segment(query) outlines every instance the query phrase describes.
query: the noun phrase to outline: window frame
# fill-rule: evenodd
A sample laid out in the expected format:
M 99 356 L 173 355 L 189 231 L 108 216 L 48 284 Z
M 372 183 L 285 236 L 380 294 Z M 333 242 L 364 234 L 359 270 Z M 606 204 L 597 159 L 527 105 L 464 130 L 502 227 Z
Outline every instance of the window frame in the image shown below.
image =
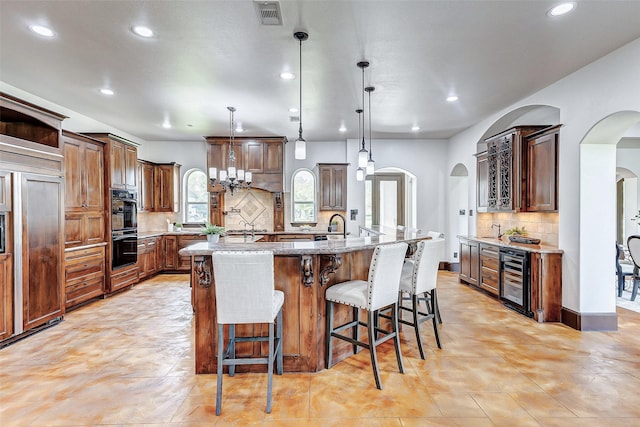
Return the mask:
M 299 168 L 293 172 L 291 179 L 291 220 L 290 222 L 292 226 L 308 225 L 316 226 L 318 219 L 318 178 L 312 170 L 307 168 Z M 295 197 L 295 177 L 302 172 L 308 172 L 313 180 L 313 200 L 311 201 L 296 202 Z M 313 221 L 296 221 L 295 212 L 296 203 L 313 203 Z
M 207 200 L 204 202 L 189 202 L 189 179 L 193 174 L 198 172 L 203 174 L 206 181 L 208 178 L 205 172 L 198 168 L 194 168 L 187 171 L 184 175 L 183 182 L 184 182 L 183 189 L 183 212 L 182 219 L 184 224 L 200 224 L 204 225 L 205 223 L 210 222 L 209 219 L 210 212 L 209 205 L 209 195 L 207 191 Z M 190 205 L 206 205 L 206 218 L 204 222 L 196 222 L 188 221 L 188 209 Z

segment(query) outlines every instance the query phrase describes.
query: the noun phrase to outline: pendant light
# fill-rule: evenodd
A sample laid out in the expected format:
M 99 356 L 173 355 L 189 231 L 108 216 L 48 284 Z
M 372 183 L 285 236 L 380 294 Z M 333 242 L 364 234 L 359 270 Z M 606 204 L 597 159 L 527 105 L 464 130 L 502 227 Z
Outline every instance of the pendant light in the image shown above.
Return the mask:
M 372 86 L 369 86 L 364 89 L 368 93 L 369 103 L 368 107 L 369 109 L 369 156 L 368 161 L 366 165 L 366 171 L 367 175 L 373 175 L 375 172 L 375 162 L 372 157 L 372 148 L 371 125 L 371 97 L 370 99 L 371 94 L 376 88 Z
M 356 172 L 356 177 L 357 181 L 364 181 L 365 173 L 365 168 L 359 165 Z M 361 140 L 360 139 L 361 127 L 362 124 L 361 121 L 361 114 L 363 113 L 363 109 L 357 109 L 355 110 L 358 115 L 358 137 L 357 141 Z
M 295 159 L 300 160 L 306 159 L 306 142 L 303 137 L 302 120 L 302 41 L 307 40 L 308 38 L 308 33 L 300 31 L 294 33 L 294 37 L 299 41 L 299 51 L 300 49 L 299 58 L 299 98 L 300 102 L 299 107 L 299 134 L 298 138 L 295 142 L 295 146 L 294 153 Z
M 362 130 L 363 128 L 362 136 L 361 147 L 358 153 L 358 168 L 365 168 L 367 165 L 367 159 L 368 153 L 365 147 L 364 122 L 364 114 L 362 120 Z M 362 111 L 364 111 L 364 93 L 365 89 L 364 80 L 365 68 L 369 67 L 369 61 L 361 61 L 357 63 L 358 67 L 362 69 Z

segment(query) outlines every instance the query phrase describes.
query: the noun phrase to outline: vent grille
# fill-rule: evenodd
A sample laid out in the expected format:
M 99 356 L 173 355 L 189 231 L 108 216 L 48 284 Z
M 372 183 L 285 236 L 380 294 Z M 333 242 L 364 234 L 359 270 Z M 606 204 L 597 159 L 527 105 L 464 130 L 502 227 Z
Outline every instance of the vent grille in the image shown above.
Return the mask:
M 279 2 L 275 1 L 263 1 L 256 0 L 254 3 L 261 25 L 282 25 L 282 19 L 280 6 Z
M 298 116 L 289 116 L 290 122 L 298 122 L 300 121 L 300 117 Z

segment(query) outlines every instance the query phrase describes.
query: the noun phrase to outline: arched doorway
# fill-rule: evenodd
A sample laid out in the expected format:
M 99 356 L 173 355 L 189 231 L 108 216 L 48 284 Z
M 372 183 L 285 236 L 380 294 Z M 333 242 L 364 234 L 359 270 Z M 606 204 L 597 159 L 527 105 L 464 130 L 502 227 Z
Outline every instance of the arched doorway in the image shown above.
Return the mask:
M 609 115 L 597 123 L 589 130 L 580 143 L 580 195 L 579 218 L 575 218 L 579 225 L 580 270 L 579 303 L 580 313 L 597 314 L 599 324 L 592 327 L 602 330 L 607 329 L 617 329 L 614 268 L 613 264 L 616 234 L 616 146 L 626 133 L 640 122 L 640 111 L 623 111 Z M 592 329 L 586 326 L 585 330 Z
M 636 234 L 640 231 L 639 226 L 634 220 L 634 216 L 638 213 L 640 207 L 638 196 L 638 177 L 635 172 L 624 167 L 616 166 L 616 242 L 623 244 L 630 235 Z M 635 150 L 638 163 L 636 167 L 640 168 L 640 144 Z M 624 157 L 620 148 L 617 148 L 617 165 L 619 165 L 621 156 Z
M 448 193 L 449 197 L 449 211 L 447 215 L 450 219 L 447 235 L 453 237 L 446 239 L 447 243 L 447 261 L 454 263 L 459 262 L 459 248 L 455 236 L 469 234 L 471 217 L 469 210 L 469 172 L 465 165 L 458 163 L 453 168 L 450 174 L 449 181 L 449 189 Z

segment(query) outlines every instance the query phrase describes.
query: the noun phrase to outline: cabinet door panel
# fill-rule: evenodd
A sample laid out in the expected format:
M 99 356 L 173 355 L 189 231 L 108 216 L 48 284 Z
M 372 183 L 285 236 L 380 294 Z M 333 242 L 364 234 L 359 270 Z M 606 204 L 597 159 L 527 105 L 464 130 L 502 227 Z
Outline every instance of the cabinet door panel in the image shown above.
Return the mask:
M 65 216 L 65 246 L 69 247 L 76 246 L 83 244 L 83 222 L 84 214 L 80 213 L 66 213 Z
M 116 141 L 111 141 L 110 170 L 111 168 L 111 188 L 124 189 L 125 187 L 125 151 L 124 144 Z
M 13 333 L 13 291 L 12 268 L 12 256 L 9 254 L 2 254 L 0 257 L 0 340 L 7 338 Z
M 477 158 L 477 212 L 487 212 L 489 204 L 489 165 L 487 152 L 479 154 Z
M 61 213 L 63 198 L 63 192 L 61 178 L 24 175 L 22 181 L 23 206 L 22 211 L 23 224 L 22 253 L 24 267 L 23 272 L 23 323 L 25 330 L 38 326 L 62 314 L 62 267 L 63 263 L 61 233 L 63 225 L 63 217 Z
M 527 200 L 527 207 L 529 211 L 553 211 L 557 210 L 556 196 L 557 174 L 557 139 L 558 133 L 543 136 L 528 141 Z
M 93 144 L 86 144 L 84 152 L 84 189 L 85 207 L 89 210 L 98 211 L 102 211 L 104 204 L 103 200 L 104 194 L 104 181 L 103 172 L 104 156 L 102 146 L 98 146 Z
M 282 143 L 265 143 L 265 152 L 264 173 L 283 173 L 283 147 Z
M 94 212 L 85 214 L 85 221 L 84 225 L 85 227 L 84 240 L 87 244 L 91 244 L 100 243 L 105 241 L 105 236 L 104 229 L 105 231 L 104 218 L 102 212 Z
M 156 166 L 154 179 L 155 185 L 155 210 L 162 212 L 173 212 L 173 167 L 163 165 L 161 166 Z
M 8 172 L 0 171 L 0 211 L 11 211 L 11 174 Z
M 264 150 L 263 145 L 269 145 L 258 142 L 247 142 L 246 147 L 246 152 L 247 156 L 246 163 L 246 170 L 253 173 L 264 173 Z
M 126 189 L 135 190 L 137 189 L 137 176 L 136 172 L 137 166 L 137 148 L 126 144 L 125 149 L 125 168 L 124 173 L 125 185 Z
M 83 210 L 84 199 L 86 190 L 83 184 L 84 175 L 83 160 L 84 151 L 82 142 L 69 138 L 65 138 L 64 147 L 65 179 L 65 209 L 67 212 L 74 211 L 79 211 Z

